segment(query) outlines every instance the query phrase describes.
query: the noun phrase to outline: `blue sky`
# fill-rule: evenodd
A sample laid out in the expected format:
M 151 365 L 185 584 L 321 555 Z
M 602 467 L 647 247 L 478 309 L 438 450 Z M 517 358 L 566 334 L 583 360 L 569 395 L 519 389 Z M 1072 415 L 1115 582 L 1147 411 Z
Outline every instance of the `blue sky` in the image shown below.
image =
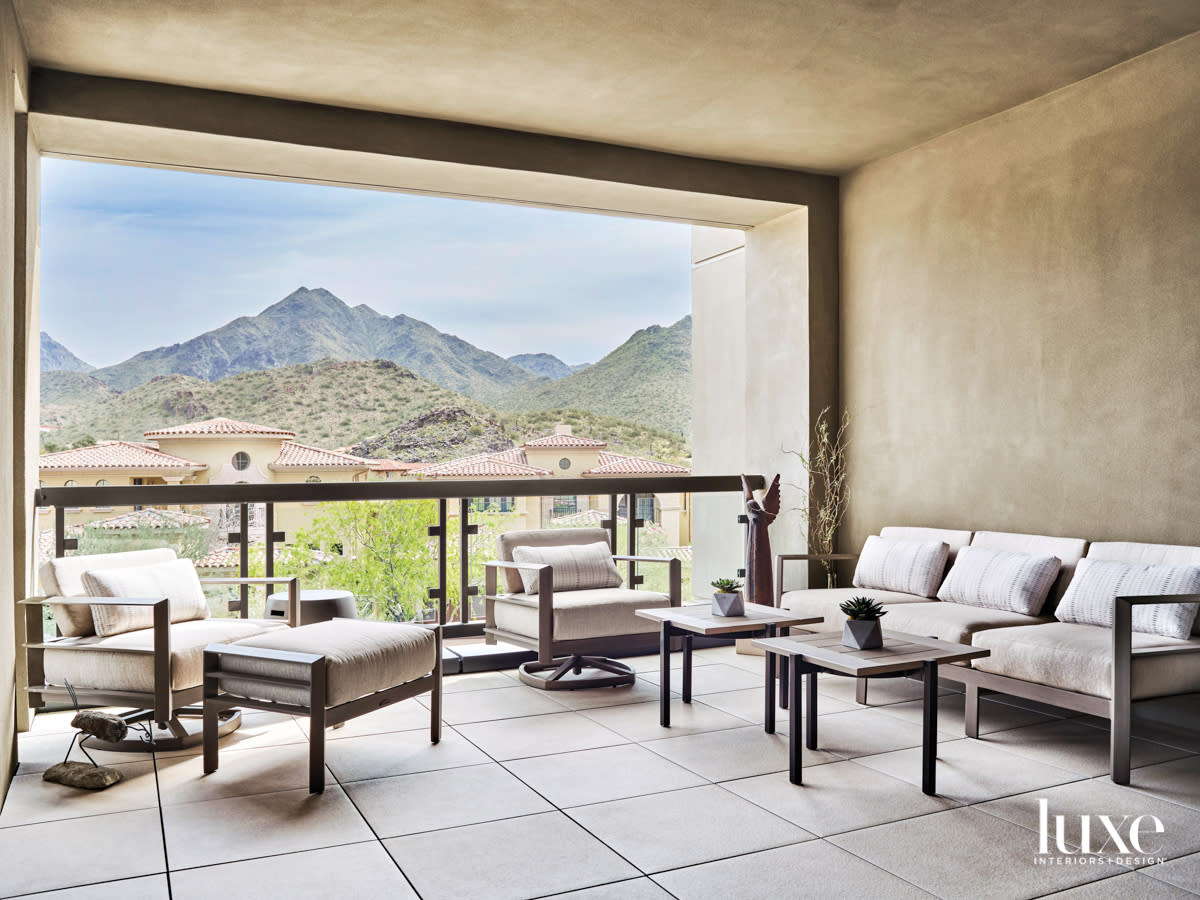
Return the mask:
M 673 323 L 690 312 L 689 228 L 685 225 L 496 204 L 51 159 L 42 160 L 41 329 L 97 367 L 119 362 L 141 350 L 184 341 L 242 315 L 256 314 L 300 286 L 325 288 L 351 305 L 363 303 L 386 315 L 407 314 L 504 356 L 525 352 L 551 352 L 569 363 L 594 362 L 644 326 Z

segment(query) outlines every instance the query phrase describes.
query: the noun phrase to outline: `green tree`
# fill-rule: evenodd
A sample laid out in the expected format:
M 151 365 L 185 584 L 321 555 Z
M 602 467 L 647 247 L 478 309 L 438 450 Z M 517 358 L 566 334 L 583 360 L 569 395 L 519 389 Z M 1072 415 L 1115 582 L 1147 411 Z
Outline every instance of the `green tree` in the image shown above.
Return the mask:
M 172 547 L 180 558 L 197 560 L 211 552 L 215 546 L 217 536 L 213 525 L 199 523 L 172 528 L 159 528 L 140 526 L 133 529 L 108 529 L 100 527 L 99 523 L 88 523 L 83 528 L 79 538 L 78 551 L 80 555 L 101 554 L 164 547 Z

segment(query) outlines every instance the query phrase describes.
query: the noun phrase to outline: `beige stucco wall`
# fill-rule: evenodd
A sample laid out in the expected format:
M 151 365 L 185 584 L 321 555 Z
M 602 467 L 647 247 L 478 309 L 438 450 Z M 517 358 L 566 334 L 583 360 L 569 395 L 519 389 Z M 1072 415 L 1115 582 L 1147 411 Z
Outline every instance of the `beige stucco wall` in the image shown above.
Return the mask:
M 1091 538 L 1200 544 L 1200 96 L 1200 33 L 1050 95 L 869 166 L 843 181 L 843 391 L 854 420 L 850 465 L 852 493 L 844 546 L 857 549 L 866 535 L 889 523 L 1035 532 Z

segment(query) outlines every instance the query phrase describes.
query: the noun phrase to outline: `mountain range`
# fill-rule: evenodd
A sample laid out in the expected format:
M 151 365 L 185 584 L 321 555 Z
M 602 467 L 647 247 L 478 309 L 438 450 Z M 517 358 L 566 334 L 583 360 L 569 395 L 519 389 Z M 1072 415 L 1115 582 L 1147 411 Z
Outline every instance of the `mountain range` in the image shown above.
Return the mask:
M 526 371 L 536 376 L 554 379 L 560 379 L 587 368 L 590 364 L 569 365 L 550 353 L 535 353 L 533 354 L 520 354 L 508 357 L 508 361 L 517 365 Z
M 40 367 L 43 372 L 54 371 L 81 372 L 91 372 L 96 368 L 78 358 L 69 350 L 44 331 L 40 333 Z

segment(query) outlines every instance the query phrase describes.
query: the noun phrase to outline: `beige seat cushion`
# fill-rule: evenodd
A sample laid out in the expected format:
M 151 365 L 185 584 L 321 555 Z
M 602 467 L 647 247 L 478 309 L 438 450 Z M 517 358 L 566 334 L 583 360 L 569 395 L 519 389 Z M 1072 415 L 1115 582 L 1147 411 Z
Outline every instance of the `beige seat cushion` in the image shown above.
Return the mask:
M 41 589 L 46 596 L 78 597 L 87 595 L 81 576 L 90 569 L 110 569 L 159 564 L 176 559 L 176 552 L 170 547 L 105 554 L 80 555 L 51 559 L 38 570 Z M 76 605 L 65 606 L 52 604 L 51 609 L 57 626 L 63 637 L 79 637 L 95 634 L 91 607 Z
M 111 598 L 166 598 L 169 602 L 169 616 L 172 623 L 209 617 L 207 601 L 192 560 L 176 559 L 162 564 L 107 569 L 91 569 L 83 573 L 83 580 L 88 596 Z M 153 611 L 149 607 L 102 604 L 91 607 L 96 634 L 106 636 L 153 627 Z
M 928 598 L 911 594 L 851 587 L 844 588 L 798 590 L 784 593 L 781 599 L 781 607 L 791 612 L 808 617 L 823 616 L 825 620 L 822 625 L 804 626 L 808 630 L 841 629 L 847 617 L 839 609 L 840 603 L 857 596 L 867 596 L 877 600 L 890 609 L 894 604 L 928 603 Z
M 964 644 L 971 644 L 975 633 L 995 628 L 1006 628 L 1052 622 L 1051 618 L 1029 616 L 1015 612 L 939 601 L 920 603 L 898 604 L 888 608 L 888 613 L 882 620 L 882 628 Z
M 636 610 L 669 607 L 671 598 L 665 593 L 621 588 L 607 588 L 554 594 L 553 639 L 561 641 L 658 632 L 660 626 L 656 622 L 636 616 Z M 511 594 L 497 599 L 495 606 L 496 628 L 535 639 L 538 635 L 539 610 L 537 595 Z
M 1054 622 L 1030 627 L 993 629 L 976 634 L 973 645 L 991 650 L 991 655 L 974 661 L 973 666 L 980 670 L 1075 692 L 1110 698 L 1112 681 L 1112 631 L 1104 627 L 1071 623 Z M 1132 697 L 1138 699 L 1200 691 L 1200 652 L 1133 659 Z M 1132 632 L 1133 649 L 1153 647 L 1200 646 L 1200 637 L 1184 641 L 1151 634 Z
M 86 650 L 46 649 L 44 657 L 45 679 L 48 684 L 63 686 L 69 681 L 74 687 L 143 692 L 153 692 L 154 657 L 152 652 L 139 653 L 111 652 L 116 649 L 153 651 L 153 628 L 104 637 L 94 636 L 62 640 L 63 646 L 86 647 Z M 198 686 L 202 683 L 202 657 L 204 647 L 211 643 L 229 643 L 271 630 L 286 628 L 286 624 L 277 621 L 224 618 L 210 618 L 177 623 L 170 627 L 172 673 L 171 690 L 181 690 Z
M 556 547 L 575 544 L 591 544 L 599 542 L 607 543 L 609 538 L 608 532 L 601 528 L 561 528 L 518 531 L 503 533 L 497 539 L 497 553 L 499 561 L 513 561 L 513 550 L 517 547 Z M 524 592 L 525 588 L 519 570 L 505 569 L 500 572 L 509 593 L 518 594 Z
M 264 634 L 238 641 L 239 646 L 315 654 L 326 657 L 327 706 L 332 707 L 375 692 L 407 683 L 430 673 L 436 666 L 436 636 L 433 630 L 417 625 L 344 619 L 333 620 Z M 310 668 L 305 664 L 274 660 L 227 656 L 222 658 L 222 669 L 230 672 L 307 681 Z M 271 685 L 222 679 L 222 689 L 235 695 L 307 707 L 311 696 L 307 688 Z

